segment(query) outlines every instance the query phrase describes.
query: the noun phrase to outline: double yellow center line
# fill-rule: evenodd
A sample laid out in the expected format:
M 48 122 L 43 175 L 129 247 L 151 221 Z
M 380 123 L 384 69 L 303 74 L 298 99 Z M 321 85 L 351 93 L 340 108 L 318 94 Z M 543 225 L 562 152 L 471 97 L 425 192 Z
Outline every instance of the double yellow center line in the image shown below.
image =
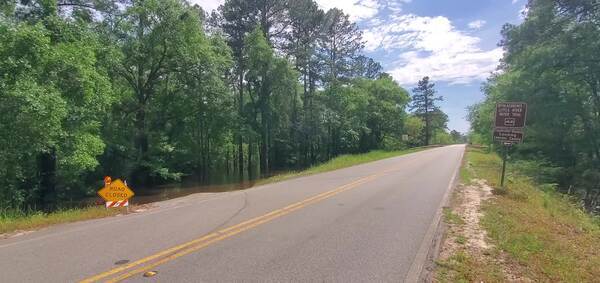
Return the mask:
M 273 211 L 263 215 L 206 235 L 180 245 L 170 248 L 149 256 L 130 263 L 107 271 L 80 281 L 85 283 L 102 281 L 109 282 L 119 282 L 133 276 L 150 270 L 155 267 L 180 257 L 204 248 L 212 244 L 233 236 L 293 212 L 302 208 L 329 198 L 340 193 L 350 190 L 379 177 L 384 174 L 390 172 L 391 170 L 386 171 L 364 177 L 326 192 L 319 194 L 304 200 Z M 115 275 L 118 275 L 112 278 L 108 278 Z

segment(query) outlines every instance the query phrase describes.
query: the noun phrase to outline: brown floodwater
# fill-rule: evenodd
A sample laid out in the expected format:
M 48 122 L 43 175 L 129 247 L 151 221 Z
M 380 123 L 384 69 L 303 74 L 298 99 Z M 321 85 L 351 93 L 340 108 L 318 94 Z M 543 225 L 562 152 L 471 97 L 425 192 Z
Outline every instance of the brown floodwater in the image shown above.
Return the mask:
M 141 191 L 134 196 L 129 202 L 133 204 L 144 204 L 177 198 L 197 193 L 213 193 L 233 191 L 246 189 L 254 186 L 256 180 L 252 181 L 246 181 L 228 184 L 206 185 L 191 185 L 193 184 L 182 185 L 184 184 L 159 186 Z
M 238 190 L 242 190 L 253 187 L 261 179 L 237 181 L 225 180 L 221 179 L 221 183 L 213 184 L 203 184 L 198 182 L 186 181 L 180 184 L 174 184 L 164 185 L 141 189 L 136 189 L 134 184 L 130 187 L 135 192 L 135 196 L 130 199 L 130 203 L 140 205 L 182 197 L 197 193 L 213 193 L 234 191 Z M 77 206 L 84 206 L 94 204 L 99 205 L 104 204 L 104 201 L 98 196 L 83 199 Z M 265 177 L 273 176 L 283 172 L 274 172 Z

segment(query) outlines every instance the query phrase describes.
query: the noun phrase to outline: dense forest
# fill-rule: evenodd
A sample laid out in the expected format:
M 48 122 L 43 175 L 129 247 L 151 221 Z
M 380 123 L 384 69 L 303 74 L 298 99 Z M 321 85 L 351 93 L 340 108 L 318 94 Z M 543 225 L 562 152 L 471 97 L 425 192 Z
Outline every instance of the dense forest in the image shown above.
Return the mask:
M 415 103 L 409 112 L 411 95 L 382 70 L 381 65 L 362 53 L 363 43 L 361 31 L 341 9 L 324 11 L 312 0 L 229 0 L 210 14 L 182 0 L 20 0 L 1 2 L 0 10 L 0 208 L 36 208 L 54 209 L 66 200 L 92 195 L 101 185 L 103 175 L 126 178 L 139 191 L 152 186 L 190 179 L 208 183 L 220 178 L 251 179 L 281 171 L 305 168 L 342 154 L 367 152 L 376 149 L 391 150 L 434 143 L 447 142 L 460 138 L 460 133 L 446 133 L 447 116 L 432 104 Z M 433 86 L 427 79 L 421 89 L 415 89 L 415 98 L 424 95 L 435 100 Z
M 469 118 L 473 127 L 472 142 L 491 143 L 493 115 L 496 101 L 523 101 L 529 104 L 525 142 L 511 150 L 518 161 L 515 165 L 524 170 L 534 170 L 531 175 L 537 175 L 540 182 L 556 185 L 563 192 L 577 196 L 589 211 L 598 210 L 600 203 L 600 19 L 600 4 L 594 0 L 563 1 L 538 0 L 529 2 L 524 22 L 519 25 L 505 25 L 502 32 L 503 38 L 501 44 L 505 51 L 500 72 L 488 81 L 483 88 L 486 94 L 485 101 L 470 108 Z

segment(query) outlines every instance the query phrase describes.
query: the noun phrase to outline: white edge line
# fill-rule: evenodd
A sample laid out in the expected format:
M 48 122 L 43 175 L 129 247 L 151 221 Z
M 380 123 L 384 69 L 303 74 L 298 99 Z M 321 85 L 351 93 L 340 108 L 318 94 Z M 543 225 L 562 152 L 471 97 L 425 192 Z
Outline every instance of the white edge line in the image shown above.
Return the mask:
M 403 282 L 410 282 L 408 283 L 419 282 L 421 279 L 421 275 L 432 245 L 441 220 L 443 209 L 448 200 L 451 191 L 452 191 L 458 172 L 461 167 L 466 147 L 463 146 L 457 167 L 455 169 L 447 189 L 434 216 L 434 218 L 427 231 L 420 246 L 416 256 Z

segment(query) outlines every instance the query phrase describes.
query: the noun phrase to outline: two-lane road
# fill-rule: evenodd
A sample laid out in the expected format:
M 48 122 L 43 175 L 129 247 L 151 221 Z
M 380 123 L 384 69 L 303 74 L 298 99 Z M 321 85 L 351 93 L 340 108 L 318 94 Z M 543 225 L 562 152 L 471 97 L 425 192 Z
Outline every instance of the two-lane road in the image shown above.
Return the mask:
M 429 150 L 330 172 L 234 192 L 214 194 L 198 194 L 159 203 L 157 208 L 137 214 L 56 226 L 26 235 L 0 241 L 0 282 L 73 282 L 85 280 L 89 282 L 121 281 L 142 282 L 359 282 L 392 282 L 415 281 L 424 263 L 440 216 L 441 208 L 459 168 L 465 146 L 457 145 Z M 158 271 L 154 277 L 142 277 L 145 271 Z

